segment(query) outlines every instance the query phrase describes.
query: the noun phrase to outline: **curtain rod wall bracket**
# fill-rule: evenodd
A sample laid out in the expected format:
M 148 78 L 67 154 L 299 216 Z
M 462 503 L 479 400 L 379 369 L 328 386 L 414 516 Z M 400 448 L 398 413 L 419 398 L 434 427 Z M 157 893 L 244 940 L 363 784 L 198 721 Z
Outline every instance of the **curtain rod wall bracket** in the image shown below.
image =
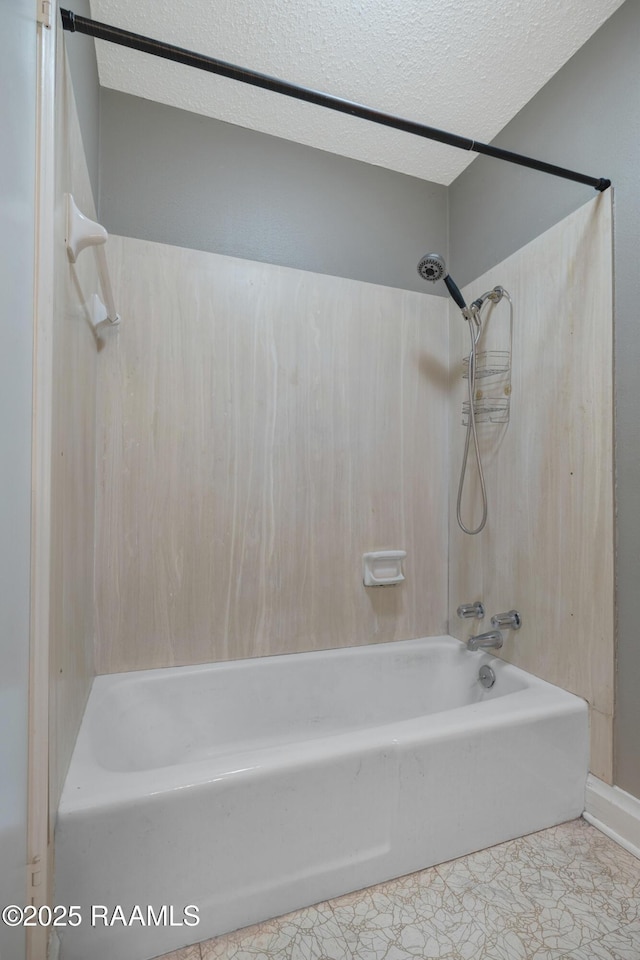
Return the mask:
M 71 32 L 75 32 L 75 15 L 72 11 L 65 9 L 60 9 L 63 30 Z

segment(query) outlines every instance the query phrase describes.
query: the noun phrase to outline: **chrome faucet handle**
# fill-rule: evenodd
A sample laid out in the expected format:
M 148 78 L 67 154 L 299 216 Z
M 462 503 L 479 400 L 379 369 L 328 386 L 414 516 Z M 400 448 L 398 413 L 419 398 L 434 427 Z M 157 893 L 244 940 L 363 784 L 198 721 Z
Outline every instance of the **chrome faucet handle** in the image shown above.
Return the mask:
M 512 610 L 507 612 L 494 615 L 491 619 L 491 623 L 494 628 L 511 629 L 516 630 L 520 629 L 522 622 L 521 614 L 516 610 Z
M 462 619 L 480 619 L 484 618 L 485 612 L 483 604 L 478 601 L 473 603 L 461 604 L 457 609 L 457 616 Z

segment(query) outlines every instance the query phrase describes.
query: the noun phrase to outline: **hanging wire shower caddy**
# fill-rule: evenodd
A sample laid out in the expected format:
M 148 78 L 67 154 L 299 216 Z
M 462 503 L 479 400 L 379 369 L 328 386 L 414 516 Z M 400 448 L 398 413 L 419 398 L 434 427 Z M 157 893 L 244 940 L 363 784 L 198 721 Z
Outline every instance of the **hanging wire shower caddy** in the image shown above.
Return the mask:
M 488 350 L 477 353 L 476 358 L 474 405 L 475 418 L 477 423 L 509 424 L 510 414 L 511 384 L 511 341 L 508 350 Z M 467 427 L 469 416 L 469 400 L 462 403 L 462 425 Z M 463 359 L 464 368 L 463 379 L 469 379 L 469 356 Z

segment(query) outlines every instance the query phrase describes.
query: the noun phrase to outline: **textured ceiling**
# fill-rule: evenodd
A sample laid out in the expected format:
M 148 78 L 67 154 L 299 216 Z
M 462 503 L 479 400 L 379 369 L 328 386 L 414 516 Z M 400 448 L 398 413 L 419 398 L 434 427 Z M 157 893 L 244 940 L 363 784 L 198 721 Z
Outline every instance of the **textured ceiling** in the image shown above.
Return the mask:
M 271 75 L 484 142 L 490 142 L 504 126 L 564 64 L 624 1 L 608 0 L 412 0 L 206 0 L 90 0 L 93 18 Z M 443 184 L 449 184 L 476 156 L 472 154 L 150 56 L 100 41 L 96 43 L 101 85 Z M 554 162 L 552 143 L 543 159 Z

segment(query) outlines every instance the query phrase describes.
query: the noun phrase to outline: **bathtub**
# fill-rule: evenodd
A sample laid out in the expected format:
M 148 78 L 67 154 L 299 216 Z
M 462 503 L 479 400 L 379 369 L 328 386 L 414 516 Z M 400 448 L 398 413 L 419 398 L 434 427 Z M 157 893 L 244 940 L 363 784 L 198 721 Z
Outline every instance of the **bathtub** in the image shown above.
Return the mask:
M 353 648 L 98 677 L 94 682 L 60 804 L 56 835 L 56 903 L 79 906 L 82 924 L 62 929 L 62 960 L 141 960 L 577 817 L 582 813 L 588 762 L 588 722 L 585 702 L 486 653 L 472 653 L 450 636 Z M 479 667 L 487 662 L 495 670 L 496 683 L 488 690 L 478 680 Z M 91 926 L 91 905 L 105 906 Z

